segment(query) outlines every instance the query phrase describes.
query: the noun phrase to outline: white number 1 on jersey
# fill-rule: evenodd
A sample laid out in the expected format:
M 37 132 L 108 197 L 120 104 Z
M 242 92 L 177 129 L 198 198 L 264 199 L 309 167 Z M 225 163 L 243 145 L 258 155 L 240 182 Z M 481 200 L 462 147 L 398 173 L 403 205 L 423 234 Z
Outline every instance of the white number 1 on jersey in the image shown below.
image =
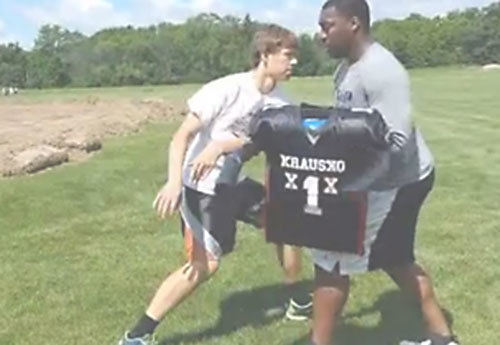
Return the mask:
M 320 178 L 315 176 L 307 176 L 303 183 L 303 187 L 307 192 L 307 203 L 304 208 L 304 212 L 312 215 L 321 216 L 323 213 L 322 209 L 319 206 L 319 186 Z M 332 177 L 325 177 L 324 180 L 327 186 L 323 192 L 325 194 L 334 195 L 338 195 L 338 190 L 336 189 L 336 185 L 338 181 L 338 178 Z M 285 173 L 288 181 L 285 188 L 293 190 L 298 190 L 298 186 L 296 185 L 296 181 L 298 178 L 298 174 Z
M 304 211 L 309 214 L 320 216 L 323 214 L 322 209 L 318 206 L 319 202 L 319 178 L 315 176 L 308 176 L 304 181 L 303 188 L 307 190 L 307 203 L 304 208 Z

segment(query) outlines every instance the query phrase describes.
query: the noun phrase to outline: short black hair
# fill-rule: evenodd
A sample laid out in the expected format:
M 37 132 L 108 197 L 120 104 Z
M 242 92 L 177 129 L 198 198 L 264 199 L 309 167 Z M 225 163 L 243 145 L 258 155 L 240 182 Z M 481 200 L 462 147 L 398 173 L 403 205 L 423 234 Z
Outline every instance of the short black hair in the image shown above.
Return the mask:
M 331 7 L 335 7 L 339 11 L 349 16 L 353 17 L 357 17 L 360 21 L 363 28 L 365 32 L 370 32 L 370 9 L 366 1 L 367 0 L 327 0 L 323 5 L 322 10 L 325 10 Z

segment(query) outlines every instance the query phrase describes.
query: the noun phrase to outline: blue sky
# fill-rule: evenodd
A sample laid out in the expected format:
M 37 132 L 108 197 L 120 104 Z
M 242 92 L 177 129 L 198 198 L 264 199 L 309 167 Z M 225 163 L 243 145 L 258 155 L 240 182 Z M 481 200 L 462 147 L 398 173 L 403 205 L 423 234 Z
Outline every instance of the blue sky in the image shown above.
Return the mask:
M 77 30 L 86 34 L 91 34 L 105 27 L 126 25 L 143 26 L 165 21 L 177 23 L 201 12 L 212 12 L 242 16 L 248 12 L 254 19 L 267 22 L 271 21 L 293 29 L 298 32 L 312 32 L 317 29 L 316 22 L 318 11 L 324 0 L 276 0 L 272 1 L 256 0 L 249 1 L 239 0 L 15 0 L 0 0 L 0 43 L 19 41 L 24 48 L 32 47 L 34 39 L 40 26 L 47 23 L 58 24 L 71 30 Z M 374 19 L 389 18 L 402 18 L 411 13 L 419 13 L 423 15 L 432 16 L 467 7 L 481 7 L 496 1 L 492 0 L 370 0 Z

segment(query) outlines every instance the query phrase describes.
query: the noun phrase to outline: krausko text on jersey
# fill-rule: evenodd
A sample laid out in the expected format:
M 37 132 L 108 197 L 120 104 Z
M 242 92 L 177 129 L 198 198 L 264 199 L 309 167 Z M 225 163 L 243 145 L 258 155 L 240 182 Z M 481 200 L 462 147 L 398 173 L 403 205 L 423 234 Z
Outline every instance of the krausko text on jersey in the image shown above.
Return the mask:
M 305 171 L 309 171 L 333 173 L 337 173 L 341 174 L 346 171 L 346 162 L 343 160 L 332 160 L 326 159 L 310 158 L 291 156 L 280 154 L 281 162 L 281 167 L 291 169 Z

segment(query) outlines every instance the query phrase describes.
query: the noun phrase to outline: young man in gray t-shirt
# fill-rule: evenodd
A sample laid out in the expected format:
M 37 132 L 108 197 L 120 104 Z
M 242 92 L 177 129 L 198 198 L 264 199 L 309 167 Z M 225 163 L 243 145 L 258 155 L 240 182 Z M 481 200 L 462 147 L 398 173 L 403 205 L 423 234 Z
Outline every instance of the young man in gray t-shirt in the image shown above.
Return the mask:
M 420 208 L 432 188 L 434 177 L 434 167 L 433 158 L 419 131 L 413 126 L 411 114 L 409 80 L 407 72 L 398 60 L 385 48 L 370 38 L 370 14 L 366 0 L 329 0 L 323 6 L 320 15 L 321 38 L 332 57 L 343 59 L 335 75 L 335 101 L 337 107 L 350 108 L 371 108 L 379 111 L 390 129 L 389 135 L 393 144 L 389 156 L 374 165 L 374 181 L 367 193 L 368 212 L 367 217 L 367 230 L 364 240 L 364 253 L 360 256 L 319 250 L 313 250 L 316 286 L 314 297 L 314 317 L 311 343 L 315 345 L 331 345 L 335 324 L 348 297 L 350 275 L 382 268 L 401 289 L 407 291 L 419 302 L 428 333 L 427 339 L 422 342 L 403 341 L 401 345 L 458 345 L 438 304 L 430 278 L 423 268 L 415 262 L 413 247 L 417 220 Z
M 118 345 L 157 345 L 154 333 L 160 322 L 202 284 L 216 273 L 223 255 L 232 252 L 236 236 L 236 216 L 239 200 L 228 187 L 236 183 L 240 163 L 226 155 L 246 144 L 247 139 L 248 123 L 256 112 L 267 107 L 280 106 L 290 103 L 277 84 L 290 78 L 296 59 L 297 37 L 290 31 L 276 25 L 265 25 L 256 32 L 252 46 L 252 68 L 247 72 L 232 74 L 207 83 L 188 100 L 189 112 L 173 136 L 169 148 L 168 180 L 160 190 L 154 202 L 154 207 L 161 219 L 173 214 L 179 209 L 181 216 L 181 226 L 186 253 L 185 263 L 166 276 L 143 314 L 136 323 L 119 341 Z

